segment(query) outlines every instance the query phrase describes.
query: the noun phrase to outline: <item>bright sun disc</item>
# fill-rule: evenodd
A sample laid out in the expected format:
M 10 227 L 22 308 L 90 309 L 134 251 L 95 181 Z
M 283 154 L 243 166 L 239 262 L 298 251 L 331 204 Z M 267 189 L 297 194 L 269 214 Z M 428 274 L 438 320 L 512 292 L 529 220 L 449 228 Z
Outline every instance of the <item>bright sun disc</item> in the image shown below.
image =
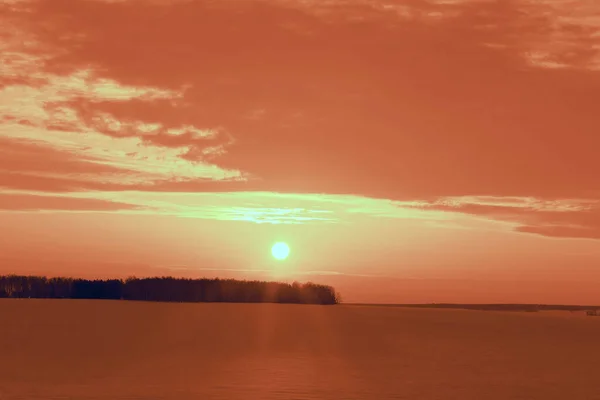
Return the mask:
M 283 260 L 287 258 L 290 252 L 289 246 L 286 243 L 282 242 L 276 242 L 272 247 L 271 252 L 274 258 L 275 258 L 279 260 Z

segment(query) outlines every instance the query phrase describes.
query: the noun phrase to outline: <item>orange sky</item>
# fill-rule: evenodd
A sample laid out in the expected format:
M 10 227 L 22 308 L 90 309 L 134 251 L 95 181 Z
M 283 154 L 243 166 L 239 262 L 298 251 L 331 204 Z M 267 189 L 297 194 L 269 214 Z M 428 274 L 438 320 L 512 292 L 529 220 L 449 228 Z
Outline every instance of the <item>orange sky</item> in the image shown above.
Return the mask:
M 0 273 L 94 276 L 161 275 L 310 280 L 335 286 L 349 302 L 499 302 L 600 303 L 600 2 L 593 0 L 217 0 L 0 0 Z M 293 253 L 284 263 L 272 260 L 268 249 L 279 240 L 289 243 Z

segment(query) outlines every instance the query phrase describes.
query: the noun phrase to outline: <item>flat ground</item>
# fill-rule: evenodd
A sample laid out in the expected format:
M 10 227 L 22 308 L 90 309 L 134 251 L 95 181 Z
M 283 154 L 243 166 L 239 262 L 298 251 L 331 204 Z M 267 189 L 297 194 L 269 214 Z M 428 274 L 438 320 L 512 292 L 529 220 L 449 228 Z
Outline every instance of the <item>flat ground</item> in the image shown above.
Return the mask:
M 419 309 L 367 306 L 331 306 L 256 304 L 190 304 L 99 301 L 0 299 L 0 399 L 78 399 L 222 399 L 233 400 L 306 399 L 377 400 L 392 399 L 529 400 L 600 399 L 600 319 L 567 312 L 518 313 L 482 311 Z

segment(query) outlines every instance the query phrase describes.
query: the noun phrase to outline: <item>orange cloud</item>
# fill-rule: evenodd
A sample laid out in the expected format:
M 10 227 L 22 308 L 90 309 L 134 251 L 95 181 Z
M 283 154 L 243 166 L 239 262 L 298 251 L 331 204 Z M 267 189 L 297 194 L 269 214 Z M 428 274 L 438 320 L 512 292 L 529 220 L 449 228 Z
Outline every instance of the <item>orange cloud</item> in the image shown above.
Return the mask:
M 41 211 L 60 210 L 73 212 L 74 211 L 109 211 L 130 210 L 136 208 L 135 206 L 128 204 L 105 200 L 93 199 L 84 199 L 68 197 L 62 197 L 14 193 L 0 193 L 0 210 L 9 211 Z
M 50 1 L 3 2 L 1 37 L 3 70 L 0 77 L 0 135 L 6 138 L 0 145 L 0 186 L 13 189 L 47 191 L 123 191 L 182 192 L 264 191 L 353 195 L 398 201 L 430 201 L 427 207 L 515 223 L 517 231 L 554 235 L 598 238 L 599 171 L 600 123 L 596 108 L 600 101 L 600 84 L 595 71 L 599 52 L 599 7 L 585 1 L 431 1 L 418 4 L 389 4 L 378 1 L 310 1 L 204 2 L 57 0 Z M 483 196 L 529 198 L 539 203 L 556 199 L 575 199 L 592 205 L 590 210 L 547 211 L 525 206 L 482 204 Z M 475 203 L 449 207 L 435 199 L 476 196 Z
M 127 175 L 130 171 L 114 166 L 104 164 L 98 159 L 54 148 L 38 141 L 19 139 L 4 138 L 0 137 L 0 189 L 38 190 L 43 191 L 66 191 L 77 190 L 89 187 L 93 187 L 95 183 L 104 178 Z
M 515 223 L 514 229 L 519 232 L 540 234 L 545 236 L 579 238 L 600 239 L 600 201 L 563 200 L 549 201 L 541 201 L 529 198 L 467 198 L 441 199 L 435 202 L 423 203 L 419 207 L 425 209 L 457 213 L 463 213 L 503 221 Z

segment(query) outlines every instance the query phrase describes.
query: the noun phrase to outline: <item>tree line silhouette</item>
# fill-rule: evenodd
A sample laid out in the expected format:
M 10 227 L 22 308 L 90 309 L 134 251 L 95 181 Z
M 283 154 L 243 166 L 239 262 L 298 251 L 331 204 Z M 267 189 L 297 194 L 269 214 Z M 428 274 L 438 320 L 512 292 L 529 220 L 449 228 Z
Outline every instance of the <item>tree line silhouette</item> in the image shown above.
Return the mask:
M 259 303 L 263 302 L 278 303 L 313 304 L 331 305 L 339 303 L 339 295 L 332 287 L 311 283 L 288 283 L 226 279 L 194 279 L 167 277 L 138 278 L 134 277 L 124 279 L 92 280 L 60 277 L 28 276 L 9 275 L 0 277 L 0 298 L 45 298 L 133 300 L 171 302 L 230 302 Z
M 421 308 L 461 309 L 487 311 L 519 311 L 527 312 L 550 311 L 584 311 L 588 310 L 600 314 L 600 306 L 586 305 L 567 305 L 545 304 L 528 304 L 508 303 L 504 304 L 500 303 L 486 304 L 469 304 L 447 303 L 410 304 L 403 304 L 378 304 L 378 306 L 400 307 Z

